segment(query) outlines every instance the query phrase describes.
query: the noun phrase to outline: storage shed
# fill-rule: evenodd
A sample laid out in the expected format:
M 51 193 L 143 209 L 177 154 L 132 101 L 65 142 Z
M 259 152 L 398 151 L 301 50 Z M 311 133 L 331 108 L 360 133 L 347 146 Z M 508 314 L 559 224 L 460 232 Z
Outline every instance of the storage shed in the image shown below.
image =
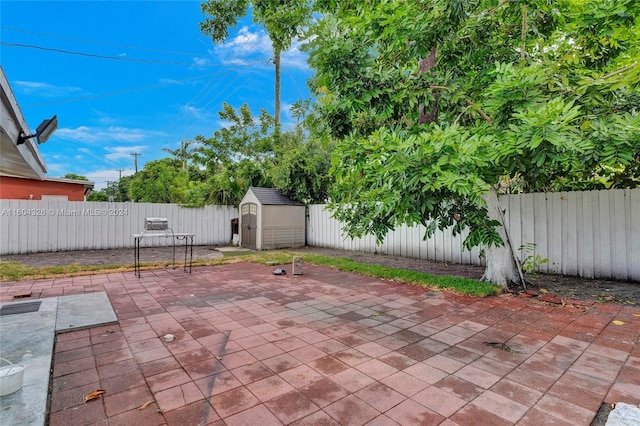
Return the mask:
M 305 237 L 306 225 L 305 220 L 306 208 L 304 204 L 292 200 L 284 196 L 279 190 L 271 188 L 250 187 L 240 203 L 240 239 L 242 247 L 259 250 L 279 248 L 291 248 L 305 246 Z

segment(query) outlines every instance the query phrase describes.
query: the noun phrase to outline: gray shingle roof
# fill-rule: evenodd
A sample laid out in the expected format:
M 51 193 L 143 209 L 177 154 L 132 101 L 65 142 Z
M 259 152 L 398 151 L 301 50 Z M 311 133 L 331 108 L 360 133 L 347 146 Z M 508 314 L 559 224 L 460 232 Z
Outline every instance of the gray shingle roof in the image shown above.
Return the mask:
M 253 192 L 253 193 L 261 204 L 266 205 L 288 205 L 301 206 L 305 204 L 294 201 L 284 196 L 279 190 L 272 188 L 250 187 L 249 190 Z

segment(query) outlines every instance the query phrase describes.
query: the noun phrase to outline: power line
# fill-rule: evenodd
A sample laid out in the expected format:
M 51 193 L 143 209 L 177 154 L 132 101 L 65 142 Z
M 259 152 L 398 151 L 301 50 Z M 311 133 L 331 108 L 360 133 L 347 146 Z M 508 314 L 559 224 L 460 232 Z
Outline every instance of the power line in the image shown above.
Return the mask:
M 122 56 L 111 56 L 80 52 L 34 45 L 18 43 L 11 43 L 0 41 L 0 44 L 10 47 L 14 47 L 27 48 L 53 52 L 58 53 L 103 59 L 123 61 L 129 62 L 146 63 L 170 65 L 175 65 L 194 66 L 194 63 L 186 62 L 164 61 L 159 60 L 143 59 L 130 58 Z M 198 66 L 204 67 L 219 66 L 214 64 L 203 64 Z
M 155 52 L 162 53 L 166 53 L 191 56 L 201 56 L 207 54 L 176 51 L 167 50 L 130 45 L 126 45 L 108 42 L 64 36 L 60 35 L 37 32 L 4 26 L 0 26 L 1 29 L 11 31 L 48 37 L 93 44 L 111 46 L 132 49 Z
M 212 77 L 222 74 L 225 71 L 220 71 L 215 73 L 204 75 L 191 77 L 186 79 L 173 81 L 161 84 L 128 89 L 100 94 L 86 96 L 73 98 L 26 105 L 22 108 L 29 108 L 45 106 L 86 100 L 106 97 L 129 93 L 139 91 L 160 88 L 178 84 L 197 79 Z

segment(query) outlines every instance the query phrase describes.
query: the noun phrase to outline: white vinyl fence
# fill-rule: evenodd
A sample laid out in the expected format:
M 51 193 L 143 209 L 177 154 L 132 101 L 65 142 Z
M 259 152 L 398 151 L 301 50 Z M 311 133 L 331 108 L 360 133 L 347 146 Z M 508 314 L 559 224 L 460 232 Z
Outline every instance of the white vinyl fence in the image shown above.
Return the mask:
M 640 189 L 616 190 L 508 195 L 500 197 L 513 243 L 516 248 L 526 244 L 535 244 L 534 249 L 526 254 L 537 255 L 549 261 L 539 267 L 541 272 L 580 276 L 590 278 L 612 278 L 622 280 L 640 281 Z M 430 239 L 423 241 L 425 230 L 423 226 L 409 227 L 403 226 L 389 233 L 381 245 L 377 245 L 373 235 L 353 240 L 343 235 L 340 223 L 332 218 L 325 205 L 310 205 L 307 232 L 307 245 L 312 246 L 334 248 L 365 252 L 374 252 L 446 262 L 468 264 L 483 264 L 478 248 L 470 252 L 462 249 L 463 236 L 453 237 L 450 230 L 439 231 Z
M 231 220 L 238 217 L 237 209 L 230 206 L 208 206 L 201 208 L 187 208 L 171 204 L 86 202 L 11 200 L 2 199 L 0 203 L 0 255 L 75 250 L 121 248 L 133 247 L 133 234 L 143 231 L 145 217 L 166 217 L 173 232 L 195 233 L 194 245 L 217 245 L 230 243 L 231 237 Z M 143 246 L 170 245 L 173 241 L 163 238 L 142 239 Z

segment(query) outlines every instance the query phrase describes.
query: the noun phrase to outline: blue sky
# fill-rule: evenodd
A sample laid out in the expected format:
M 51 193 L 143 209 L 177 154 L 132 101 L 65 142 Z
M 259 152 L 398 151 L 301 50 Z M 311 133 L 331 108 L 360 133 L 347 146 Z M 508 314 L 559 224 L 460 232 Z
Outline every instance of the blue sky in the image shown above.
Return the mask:
M 253 24 L 250 17 L 240 21 L 225 44 L 215 46 L 209 38 L 201 34 L 198 25 L 203 18 L 199 1 L 2 1 L 0 5 L 0 61 L 26 120 L 33 131 L 43 119 L 58 115 L 59 128 L 40 149 L 48 168 L 47 177 L 58 177 L 71 173 L 87 176 L 100 190 L 110 180 L 117 180 L 120 172 L 125 176 L 134 173 L 134 152 L 141 153 L 138 165 L 140 170 L 147 161 L 168 156 L 161 148 L 176 149 L 183 139 L 192 139 L 197 135 L 211 136 L 215 130 L 224 125 L 217 114 L 224 101 L 235 107 L 248 103 L 256 116 L 262 107 L 273 114 L 274 75 L 270 42 L 264 29 Z M 305 82 L 311 75 L 305 56 L 296 42 L 282 57 L 282 113 L 283 127 L 292 122 L 288 107 L 298 99 L 310 96 Z

